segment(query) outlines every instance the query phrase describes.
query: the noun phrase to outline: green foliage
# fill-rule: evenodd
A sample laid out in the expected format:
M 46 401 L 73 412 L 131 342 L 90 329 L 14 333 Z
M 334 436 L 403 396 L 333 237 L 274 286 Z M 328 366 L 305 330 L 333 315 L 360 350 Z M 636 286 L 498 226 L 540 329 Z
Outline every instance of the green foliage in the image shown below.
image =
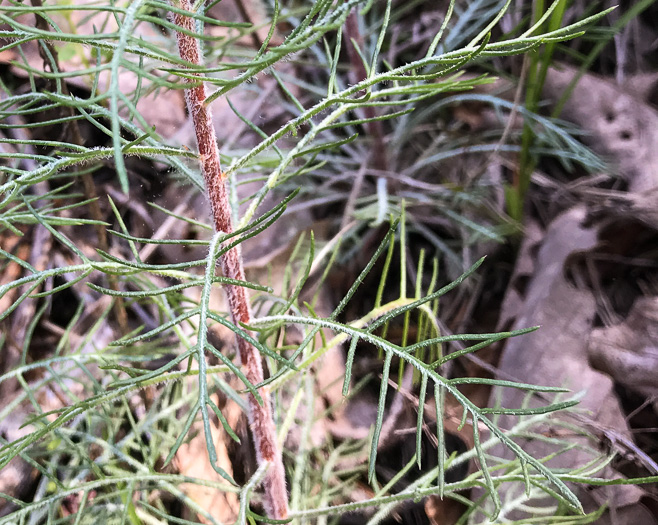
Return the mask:
M 546 152 L 536 146 L 545 141 L 543 134 L 528 116 L 536 114 L 540 109 L 542 98 L 542 90 L 558 43 L 550 42 L 540 52 L 530 53 L 526 59 L 530 58 L 525 81 L 525 120 L 521 144 L 519 174 L 515 181 L 506 188 L 507 203 L 510 216 L 517 221 L 522 220 L 525 197 L 530 183 L 530 179 L 539 159 Z M 558 117 L 581 76 L 590 69 L 594 61 L 616 34 L 653 3 L 649 0 L 636 2 L 625 12 L 621 14 L 610 30 L 606 31 L 586 56 L 582 57 L 579 72 L 568 85 L 552 112 L 553 117 Z M 536 25 L 543 26 L 549 31 L 559 28 L 563 23 L 567 6 L 566 0 L 554 3 L 544 12 L 544 0 L 533 2 L 533 19 L 537 20 Z M 601 168 L 601 163 L 596 159 L 575 158 L 590 172 L 595 172 Z
M 240 440 L 210 393 L 218 392 L 244 409 L 243 392 L 228 377 L 238 378 L 242 388 L 258 397 L 259 385 L 250 384 L 230 354 L 214 346 L 208 328 L 216 323 L 249 340 L 263 355 L 273 372 L 266 382 L 276 396 L 296 392 L 278 412 L 282 439 L 294 424 L 302 430 L 298 449 L 287 451 L 293 522 L 300 523 L 362 509 L 376 509 L 370 523 L 377 523 L 400 502 L 436 494 L 466 502 L 471 514 L 493 519 L 510 506 L 498 496 L 501 483 L 524 483 L 528 495 L 547 494 L 570 512 L 583 511 L 567 482 L 590 483 L 603 464 L 598 460 L 580 472 L 558 472 L 524 451 L 513 438 L 530 433 L 554 411 L 572 409 L 576 401 L 558 395 L 564 390 L 483 378 L 444 378 L 440 366 L 460 356 L 529 330 L 504 333 L 443 335 L 437 319 L 438 299 L 475 274 L 482 261 L 469 265 L 439 239 L 433 241 L 461 276 L 439 287 L 436 260 L 428 285 L 423 258 L 408 262 L 405 209 L 434 200 L 445 205 L 445 215 L 472 233 L 471 243 L 480 238 L 502 240 L 506 225 L 482 226 L 448 204 L 477 197 L 472 192 L 435 185 L 422 196 L 413 179 L 419 170 L 478 147 L 453 144 L 419 157 L 400 171 L 402 190 L 389 193 L 385 183 L 356 204 L 357 229 L 398 217 L 338 306 L 328 316 L 320 316 L 301 297 L 312 267 L 332 265 L 337 250 L 308 251 L 290 259 L 290 268 L 302 266 L 295 283 L 291 277 L 278 295 L 269 286 L 214 276 L 219 255 L 285 219 L 300 185 L 300 199 L 314 192 L 318 174 L 332 177 L 351 168 L 369 143 L 358 133 L 374 122 L 392 123 L 391 152 L 405 150 L 417 129 L 439 109 L 458 101 L 475 100 L 508 110 L 510 105 L 497 97 L 464 93 L 491 80 L 488 76 L 462 77 L 463 68 L 492 58 L 524 53 L 578 36 L 605 11 L 563 28 L 554 25 L 541 33 L 545 16 L 531 27 L 494 42 L 490 34 L 511 2 L 450 2 L 449 11 L 424 56 L 393 65 L 382 59 L 390 25 L 414 6 L 359 1 L 272 2 L 269 32 L 258 51 L 236 45 L 239 39 L 256 31 L 250 24 L 216 21 L 198 1 L 196 37 L 203 43 L 209 66 L 200 71 L 215 100 L 254 86 L 259 74 L 269 74 L 277 81 L 288 120 L 271 134 L 231 107 L 260 140 L 251 150 L 222 150 L 230 179 L 258 173 L 261 185 L 248 199 L 235 233 L 214 235 L 210 240 L 154 240 L 129 231 L 114 203 L 110 203 L 121 231 L 108 231 L 123 252 L 84 251 L 75 240 L 77 232 L 110 226 L 86 213 L 93 199 L 78 192 L 79 181 L 111 162 L 122 191 L 132 191 L 126 157 L 135 156 L 159 163 L 202 189 L 194 153 L 165 141 L 137 111 L 137 102 L 147 96 L 183 86 L 191 68 L 177 57 L 170 4 L 157 0 L 78 5 L 57 2 L 35 7 L 11 0 L 1 11 L 3 51 L 14 50 L 20 58 L 12 66 L 25 74 L 32 89 L 20 93 L 2 85 L 0 130 L 46 130 L 78 122 L 89 123 L 103 138 L 103 145 L 51 139 L 2 138 L 4 170 L 0 182 L 0 233 L 22 236 L 28 226 L 43 228 L 63 255 L 41 270 L 10 251 L 1 250 L 4 265 L 19 264 L 22 276 L 0 286 L 0 298 L 11 298 L 0 320 L 7 322 L 25 303 L 39 306 L 15 367 L 0 378 L 0 385 L 17 382 L 19 393 L 0 409 L 0 421 L 19 411 L 29 411 L 28 431 L 12 440 L 0 440 L 0 469 L 19 456 L 40 472 L 36 492 L 29 502 L 3 496 L 17 508 L 0 523 L 167 523 L 172 500 L 212 523 L 217 521 L 180 487 L 190 483 L 239 495 L 239 524 L 259 520 L 250 507 L 263 472 L 259 469 L 242 487 L 219 465 L 210 427 L 215 417 L 234 441 Z M 397 493 L 390 484 L 368 501 L 345 503 L 359 476 L 376 486 L 377 443 L 383 427 L 390 378 L 398 364 L 413 368 L 419 395 L 415 465 L 419 465 L 425 400 L 435 398 L 439 463 L 417 481 Z M 315 415 L 314 368 L 327 351 L 345 342 L 348 348 L 344 393 L 351 396 L 352 365 L 361 342 L 377 347 L 383 358 L 376 422 L 369 442 L 314 445 L 310 437 Z M 79 311 L 62 331 L 53 354 L 33 361 L 29 351 L 34 328 L 56 295 L 70 288 L 80 301 Z M 458 389 L 469 382 L 555 395 L 555 400 L 535 409 L 479 408 Z M 208 481 L 172 473 L 167 466 L 201 419 L 209 461 L 224 481 Z M 260 314 L 250 327 L 234 325 L 209 302 L 225 282 L 254 290 Z M 571 162 L 598 162 L 559 122 L 519 109 L 542 132 L 552 153 Z M 443 424 L 445 396 L 452 396 L 463 408 L 463 424 L 473 426 L 474 449 L 456 456 L 447 455 Z M 344 25 L 353 8 L 368 29 L 362 47 L 354 40 L 366 76 L 350 83 L 343 60 Z M 206 247 L 204 259 L 160 265 L 140 259 L 141 246 L 165 245 Z M 344 320 L 344 312 L 381 257 L 385 262 L 373 308 L 358 318 Z M 104 332 L 115 309 L 133 312 L 148 307 L 156 325 L 129 329 L 113 340 Z M 310 84 L 276 68 L 287 61 L 311 61 L 325 83 Z M 445 470 L 476 459 L 480 470 L 459 482 L 445 482 Z M 36 41 L 47 58 L 45 72 L 32 67 L 22 49 Z M 341 459 L 361 456 L 365 446 L 368 468 L 342 473 Z M 81 318 L 89 318 L 84 301 L 93 299 L 104 305 L 80 338 Z M 257 212 L 268 194 L 278 188 L 286 197 L 264 214 Z M 468 502 L 459 492 L 477 486 L 484 489 L 489 501 Z M 386 336 L 388 325 L 403 320 L 403 341 L 398 344 Z M 495 423 L 497 414 L 518 416 L 518 424 L 505 432 Z M 412 294 L 407 290 L 406 263 L 415 264 L 419 275 Z M 155 391 L 154 401 L 139 414 L 133 397 Z M 502 442 L 515 456 L 505 463 L 489 453 Z M 66 405 L 47 411 L 42 402 L 54 390 Z M 277 22 L 292 28 L 279 45 L 271 44 Z M 137 80 L 131 91 L 121 90 L 119 73 L 129 71 Z M 93 20 L 93 32 L 83 31 L 70 21 L 74 10 L 84 23 Z M 212 37 L 203 32 L 204 24 L 227 28 L 226 36 Z M 444 343 L 466 341 L 465 350 L 443 354 Z M 59 70 L 64 57 L 77 56 L 80 68 Z M 49 22 L 47 31 L 25 21 L 36 15 Z M 61 511 L 66 498 L 75 498 L 78 507 L 68 514 Z M 391 270 L 397 235 L 400 275 Z M 408 334 L 411 321 L 421 327 L 414 342 Z M 492 151 L 501 145 L 482 144 L 479 151 Z M 167 209 L 174 221 L 189 220 Z M 593 515 L 568 519 L 583 524 Z M 33 191 L 47 181 L 48 191 Z M 70 93 L 67 84 L 84 86 Z M 241 204 L 233 191 L 234 210 Z M 558 0 L 546 13 L 562 6 Z

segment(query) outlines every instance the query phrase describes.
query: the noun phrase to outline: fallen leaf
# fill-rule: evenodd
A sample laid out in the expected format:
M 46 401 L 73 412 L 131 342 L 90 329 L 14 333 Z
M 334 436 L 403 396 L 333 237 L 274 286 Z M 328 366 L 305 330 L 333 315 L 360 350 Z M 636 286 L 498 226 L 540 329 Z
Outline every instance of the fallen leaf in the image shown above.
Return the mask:
M 208 456 L 202 422 L 196 422 L 190 430 L 190 435 L 195 435 L 192 439 L 181 446 L 175 457 L 175 466 L 180 474 L 204 480 L 226 482 L 211 466 Z M 197 484 L 187 483 L 181 485 L 181 489 L 196 503 L 210 514 L 213 518 L 221 523 L 232 523 L 237 517 L 239 509 L 239 503 L 238 494 L 231 492 L 222 492 L 210 487 Z M 233 476 L 233 468 L 228 451 L 228 441 L 231 439 L 222 428 L 212 423 L 210 427 L 217 454 L 217 466 Z M 235 429 L 243 413 L 239 406 L 233 401 L 228 401 L 221 410 L 231 428 Z M 211 523 L 203 515 L 198 515 L 198 519 L 203 523 Z
M 623 86 L 619 86 L 606 79 L 593 74 L 585 74 L 578 82 L 562 113 L 563 117 L 575 123 L 587 132 L 585 139 L 596 152 L 606 156 L 617 168 L 621 177 L 628 182 L 629 189 L 634 192 L 648 190 L 658 186 L 658 112 L 650 105 Z M 576 70 L 566 65 L 559 68 L 552 68 L 546 78 L 544 94 L 553 100 L 558 100 L 576 74 Z
M 513 329 L 540 325 L 540 329 L 524 336 L 507 340 L 499 366 L 501 376 L 535 384 L 566 387 L 582 394 L 579 407 L 589 412 L 592 423 L 603 429 L 610 429 L 630 442 L 631 437 L 610 377 L 595 370 L 589 365 L 588 340 L 596 310 L 596 302 L 591 290 L 577 288 L 566 279 L 565 272 L 570 254 L 594 248 L 597 241 L 597 229 L 583 226 L 586 215 L 585 207 L 577 207 L 564 212 L 551 223 L 540 246 L 523 300 L 505 301 L 514 309 L 501 312 L 501 318 L 506 324 L 513 320 Z M 607 487 L 603 499 L 598 498 L 598 493 L 576 485 L 575 490 L 587 511 L 596 510 L 608 500 L 614 512 L 619 508 L 637 504 L 643 493 L 642 489 L 634 486 Z M 581 445 L 548 461 L 550 467 L 574 469 L 593 459 L 592 452 L 599 449 L 600 443 L 595 437 L 577 436 L 572 441 Z M 508 388 L 493 391 L 490 401 L 491 405 L 498 401 L 506 408 L 518 408 L 524 403 L 526 392 Z M 552 443 L 530 440 L 517 440 L 524 450 L 534 457 L 544 457 L 558 450 Z M 596 475 L 608 478 L 619 477 L 618 473 L 609 467 Z M 493 454 L 511 459 L 512 453 L 500 446 Z M 504 429 L 512 426 L 514 420 L 509 417 L 501 417 L 499 423 Z M 530 407 L 546 404 L 545 400 L 530 401 Z M 520 511 L 505 517 L 520 519 L 524 514 Z M 502 487 L 503 493 L 510 488 Z

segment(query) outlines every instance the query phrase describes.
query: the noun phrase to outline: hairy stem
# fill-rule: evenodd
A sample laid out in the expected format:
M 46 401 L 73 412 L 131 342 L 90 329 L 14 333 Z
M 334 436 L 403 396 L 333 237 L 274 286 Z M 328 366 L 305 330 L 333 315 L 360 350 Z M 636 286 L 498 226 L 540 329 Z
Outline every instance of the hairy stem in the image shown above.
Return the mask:
M 214 227 L 217 232 L 229 233 L 233 231 L 230 202 L 224 174 L 221 169 L 218 147 L 210 110 L 206 103 L 206 93 L 204 84 L 189 78 L 190 87 L 185 91 L 188 110 L 193 120 L 199 152 L 199 157 L 212 213 Z M 284 519 L 288 517 L 288 507 L 284 468 L 276 440 L 276 431 L 273 419 L 268 387 L 264 387 L 259 391 L 264 402 L 261 406 L 253 395 L 249 394 L 249 421 L 259 464 L 270 463 L 264 482 L 264 502 L 269 518 Z M 262 384 L 264 376 L 261 357 L 256 348 L 243 338 L 237 336 L 237 347 L 246 378 L 254 385 Z M 245 287 L 226 284 L 225 288 L 234 324 L 251 323 L 251 313 Z M 245 281 L 245 275 L 238 247 L 234 247 L 219 258 L 225 277 Z M 202 65 L 201 50 L 197 39 L 182 32 L 177 32 L 178 47 L 181 58 L 196 65 Z M 172 12 L 172 19 L 175 24 L 191 32 L 195 32 L 195 23 L 192 17 Z M 174 6 L 190 12 L 192 8 L 189 0 L 171 0 Z

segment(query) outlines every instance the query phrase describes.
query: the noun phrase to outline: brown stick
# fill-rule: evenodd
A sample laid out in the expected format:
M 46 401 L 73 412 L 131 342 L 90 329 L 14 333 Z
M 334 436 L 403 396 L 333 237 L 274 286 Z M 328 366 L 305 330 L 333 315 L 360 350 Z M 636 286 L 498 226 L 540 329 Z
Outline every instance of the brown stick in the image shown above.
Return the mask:
M 221 169 L 215 131 L 209 107 L 205 104 L 206 98 L 205 86 L 201 83 L 185 90 L 188 110 L 193 120 L 199 152 L 199 156 L 216 232 L 229 233 L 233 231 L 230 203 L 224 174 Z M 263 401 L 262 407 L 253 395 L 249 395 L 249 421 L 259 465 L 269 461 L 270 465 L 263 482 L 264 490 L 264 503 L 268 516 L 275 519 L 285 519 L 288 515 L 288 504 L 284 470 L 281 455 L 276 442 L 276 431 L 273 419 L 269 391 L 264 387 L 259 390 Z M 246 378 L 254 385 L 261 383 L 264 377 L 261 357 L 257 349 L 241 337 L 237 337 L 237 346 L 241 362 Z M 246 289 L 240 286 L 225 285 L 230 312 L 234 323 L 250 323 L 251 315 Z M 238 280 L 246 280 L 239 249 L 235 246 L 219 259 L 225 276 Z M 181 58 L 193 64 L 202 65 L 202 55 L 197 39 L 181 32 L 176 33 Z M 191 32 L 195 32 L 195 24 L 190 16 L 173 13 L 172 18 L 175 24 Z M 172 0 L 174 6 L 191 12 L 190 0 Z M 189 83 L 198 83 L 193 79 L 188 79 Z
M 109 252 L 109 246 L 107 238 L 107 229 L 102 223 L 104 219 L 99 203 L 92 175 L 85 171 L 81 176 L 85 197 L 89 200 L 88 204 L 92 219 L 98 222 L 95 226 L 98 242 L 98 247 L 105 252 Z M 58 56 L 58 51 L 52 41 L 45 38 L 39 41 L 47 48 L 50 55 L 46 53 L 41 45 L 38 46 L 39 54 L 43 61 L 44 72 L 48 69 L 53 73 L 53 65 L 61 72 Z M 61 141 L 68 133 L 71 142 L 80 146 L 84 145 L 84 140 L 77 121 L 72 119 L 62 129 Z M 127 315 L 123 297 L 116 295 L 113 309 L 121 330 L 125 333 L 128 327 Z M 35 22 L 36 28 L 44 32 L 50 32 L 51 28 L 47 18 L 37 11 L 35 15 Z M 108 281 L 111 289 L 118 291 L 118 281 L 116 275 L 107 275 Z M 63 106 L 60 110 L 63 117 L 72 117 L 76 114 L 72 107 Z M 64 80 L 61 84 L 61 94 L 65 96 L 70 95 L 67 83 Z M 57 92 L 57 82 L 53 79 L 47 80 L 50 87 L 48 89 L 53 92 Z M 44 226 L 37 224 L 35 228 L 35 237 L 40 232 L 48 233 Z M 43 8 L 43 0 L 31 0 L 33 7 Z M 48 185 L 45 181 L 35 185 L 35 189 L 43 184 Z

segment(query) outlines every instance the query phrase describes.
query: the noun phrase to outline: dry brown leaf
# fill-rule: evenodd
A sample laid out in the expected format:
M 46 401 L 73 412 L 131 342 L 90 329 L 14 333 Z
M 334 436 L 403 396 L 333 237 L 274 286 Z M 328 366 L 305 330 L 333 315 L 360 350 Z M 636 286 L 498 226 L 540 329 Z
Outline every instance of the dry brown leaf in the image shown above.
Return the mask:
M 140 96 L 137 102 L 137 109 L 149 126 L 155 126 L 157 133 L 166 138 L 172 137 L 180 128 L 180 123 L 185 121 L 185 105 L 183 93 L 179 90 L 166 89 Z M 97 28 L 102 27 L 108 33 L 119 29 L 112 13 L 104 12 L 94 13 L 90 11 L 74 9 L 66 12 L 66 16 L 56 13 L 49 14 L 63 30 L 76 34 L 94 34 Z M 95 50 L 77 43 L 53 42 L 57 53 L 58 68 L 62 71 L 70 72 L 83 69 L 96 62 Z M 38 43 L 33 41 L 22 44 L 21 49 L 28 65 L 37 70 L 42 70 L 44 66 L 43 60 L 39 53 Z M 152 42 L 163 41 L 163 36 L 156 27 L 148 23 L 138 23 L 133 30 L 134 34 Z M 134 72 L 123 69 L 119 71 L 119 88 L 122 93 L 128 94 L 133 92 L 138 83 L 137 77 Z M 84 89 L 90 89 L 93 79 L 89 76 L 75 76 L 65 79 L 68 84 Z M 99 74 L 99 91 L 106 91 L 110 83 L 111 71 L 106 71 Z M 12 73 L 20 78 L 28 76 L 20 67 L 12 67 Z M 150 82 L 142 77 L 140 84 L 143 94 L 148 91 Z M 35 21 L 33 16 L 25 15 L 22 21 L 27 25 L 33 25 Z M 76 0 L 78 5 L 96 4 L 90 0 Z M 123 117 L 128 116 L 128 109 L 121 111 Z M 10 54 L 2 58 L 12 58 Z
M 648 397 L 658 397 L 658 297 L 642 297 L 636 301 L 629 315 L 622 323 L 612 326 L 593 330 L 590 337 L 588 350 L 593 365 L 608 374 L 619 383 Z
M 181 446 L 176 455 L 174 461 L 178 472 L 183 475 L 201 479 L 222 482 L 223 478 L 213 469 L 208 458 L 202 422 L 196 422 L 190 430 L 190 434 L 197 434 L 191 440 Z M 232 492 L 221 492 L 209 487 L 191 483 L 181 485 L 181 489 L 195 502 L 204 509 L 215 519 L 221 523 L 232 523 L 237 517 L 239 509 L 239 502 L 238 495 Z M 228 451 L 228 445 L 230 438 L 222 428 L 214 424 L 210 427 L 217 454 L 217 465 L 229 474 L 233 476 L 233 468 Z M 237 428 L 239 421 L 243 414 L 239 406 L 234 401 L 228 401 L 222 411 L 232 429 Z M 198 519 L 203 523 L 210 523 L 207 519 L 199 514 Z
M 271 23 L 271 17 L 267 12 L 267 8 L 264 2 L 260 0 L 236 0 L 233 2 L 225 2 L 216 3 L 210 10 L 208 14 L 218 20 L 234 22 L 250 22 L 256 29 L 255 33 L 247 35 L 239 39 L 239 43 L 256 48 L 260 47 L 267 37 Z M 206 31 L 213 36 L 226 36 L 237 35 L 235 29 L 226 28 L 213 25 L 206 25 Z M 282 34 L 275 28 L 270 42 L 270 46 L 279 45 L 283 42 L 284 38 Z
M 17 53 L 12 49 L 7 49 L 0 51 L 0 63 L 6 64 L 11 62 L 17 59 Z
M 134 92 L 139 82 L 142 94 L 137 101 L 136 108 L 149 126 L 154 126 L 157 133 L 168 140 L 180 132 L 181 123 L 186 121 L 185 102 L 183 92 L 175 89 L 160 90 L 156 93 L 148 93 L 151 83 L 144 78 L 138 79 L 134 72 L 126 70 L 119 70 L 119 90 L 126 95 Z M 110 83 L 110 75 L 108 70 L 107 74 L 101 74 L 99 86 L 102 91 L 108 91 Z M 121 117 L 128 117 L 129 111 L 125 106 L 120 112 Z
M 20 457 L 15 457 L 2 470 L 2 474 L 0 477 L 0 493 L 9 495 L 9 496 L 20 499 L 23 492 L 30 489 L 33 483 L 38 477 L 38 471 L 24 459 Z M 9 442 L 16 440 L 35 431 L 34 425 L 23 425 L 25 417 L 20 411 L 15 411 L 14 413 L 0 421 L 0 435 Z M 6 498 L 0 498 L 0 516 L 5 516 L 19 507 Z
M 585 139 L 591 146 L 593 150 L 607 157 L 618 168 L 620 176 L 628 182 L 630 190 L 634 192 L 648 190 L 658 186 L 658 112 L 633 93 L 632 89 L 628 90 L 594 74 L 585 74 L 579 81 L 571 96 L 564 107 L 563 117 L 575 123 L 587 132 Z M 563 65 L 560 69 L 553 68 L 547 76 L 544 93 L 554 100 L 558 100 L 576 73 L 576 69 Z
M 26 242 L 18 246 L 21 238 L 13 234 L 6 233 L 0 239 L 3 249 L 13 254 L 22 260 L 27 260 L 29 253 L 29 247 Z M 23 271 L 19 264 L 9 261 L 6 266 L 0 277 L 0 285 L 5 285 L 20 278 Z M 13 303 L 20 289 L 15 287 L 0 298 L 0 312 L 6 311 Z
M 431 525 L 450 525 L 456 523 L 462 515 L 466 509 L 464 505 L 451 498 L 440 499 L 438 496 L 433 496 L 426 499 L 424 505 L 424 509 Z
M 655 230 L 658 230 L 658 188 L 642 192 L 633 193 L 610 190 L 597 190 L 591 188 L 583 192 L 583 196 L 589 205 L 592 218 L 607 221 L 622 219 L 636 220 Z
M 591 368 L 588 359 L 587 345 L 597 304 L 590 290 L 577 289 L 565 278 L 565 266 L 571 253 L 592 249 L 597 241 L 596 229 L 582 226 L 587 213 L 583 207 L 576 207 L 562 214 L 549 226 L 537 256 L 533 273 L 523 300 L 506 302 L 514 311 L 502 311 L 501 319 L 514 320 L 514 329 L 540 325 L 540 330 L 519 338 L 510 339 L 505 346 L 499 367 L 503 376 L 534 384 L 567 387 L 577 392 L 583 391 L 580 407 L 590 411 L 593 422 L 601 428 L 610 429 L 627 440 L 631 440 L 629 431 L 609 377 Z M 615 511 L 619 508 L 637 504 L 643 492 L 639 487 L 607 487 L 602 499 L 598 498 L 599 493 L 587 491 L 582 487 L 576 487 L 577 493 L 587 510 L 595 510 L 608 500 Z M 574 469 L 594 458 L 584 449 L 574 449 L 551 460 L 548 466 Z M 507 408 L 521 407 L 526 394 L 513 388 L 492 393 L 491 404 L 498 400 Z M 543 457 L 555 451 L 553 445 L 531 441 L 518 443 L 533 457 Z M 597 450 L 599 442 L 583 437 L 574 439 Z M 619 477 L 612 469 L 605 469 L 604 477 Z M 503 427 L 512 425 L 512 420 L 504 417 L 499 421 Z M 494 453 L 510 457 L 510 452 L 501 448 Z M 546 404 L 543 400 L 532 404 Z

